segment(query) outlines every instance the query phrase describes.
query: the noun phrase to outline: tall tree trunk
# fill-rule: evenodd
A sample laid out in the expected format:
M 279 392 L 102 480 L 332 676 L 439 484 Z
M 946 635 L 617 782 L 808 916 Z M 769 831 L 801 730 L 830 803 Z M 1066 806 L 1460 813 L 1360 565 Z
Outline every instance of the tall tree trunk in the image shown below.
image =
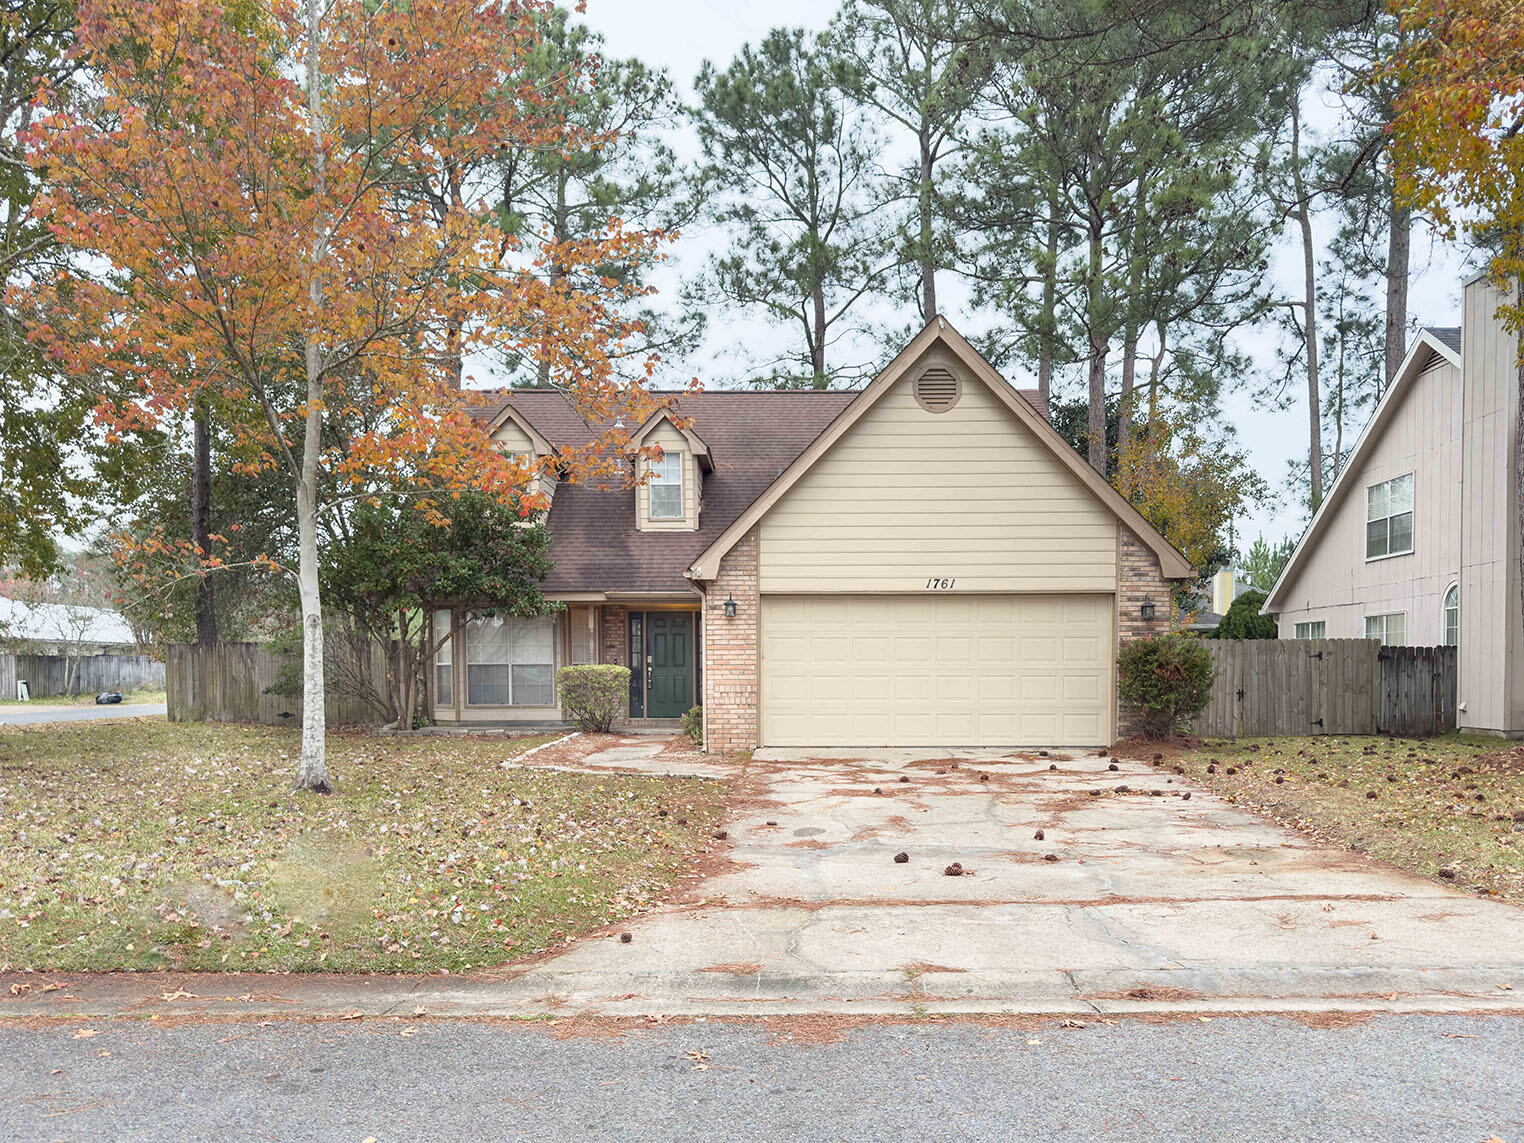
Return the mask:
M 305 338 L 306 408 L 303 443 L 296 492 L 296 510 L 298 529 L 298 582 L 303 632 L 303 720 L 297 788 L 320 793 L 332 792 L 326 761 L 326 728 L 323 618 L 318 574 L 317 503 L 321 441 L 323 387 L 321 325 L 325 301 L 325 289 L 321 266 L 326 253 L 325 220 L 320 208 L 312 240 L 309 285 L 309 327 Z M 322 0 L 306 0 L 308 42 L 306 55 L 309 111 L 313 141 L 314 191 L 320 205 L 326 194 L 325 121 L 318 49 Z
M 211 448 L 208 415 L 204 407 L 198 407 L 193 418 L 192 539 L 198 550 L 199 558 L 204 561 L 210 551 Z M 218 641 L 212 576 L 204 573 L 198 579 L 196 587 L 195 611 L 197 644 L 208 647 Z
M 569 240 L 569 213 L 567 197 L 567 188 L 569 176 L 566 164 L 563 160 L 557 167 L 557 202 L 552 234 L 556 242 L 563 243 Z M 542 341 L 536 376 L 536 388 L 546 389 L 550 387 L 551 377 L 551 366 L 548 341 Z M 549 268 L 552 286 L 558 286 L 565 276 L 565 269 L 557 258 Z
M 826 306 L 823 285 L 817 283 L 813 290 L 812 300 L 813 304 L 814 334 L 810 347 L 811 351 L 812 387 L 818 390 L 827 388 L 829 384 L 825 366 Z
M 1117 446 L 1119 463 L 1127 454 L 1131 444 L 1137 349 L 1139 334 L 1135 325 L 1131 321 L 1124 332 Z
M 920 298 L 923 321 L 929 321 L 938 314 L 935 277 L 933 194 L 933 161 L 930 142 L 930 124 L 923 123 L 920 133 L 919 233 L 918 240 L 918 253 L 921 283 Z
M 1407 297 L 1408 293 L 1412 218 L 1410 208 L 1397 204 L 1394 198 L 1392 203 L 1389 224 L 1386 288 L 1385 343 L 1385 377 L 1383 390 L 1392 383 L 1406 354 Z
M 1089 230 L 1089 257 L 1086 282 L 1086 305 L 1089 347 L 1088 403 L 1088 460 L 1092 467 L 1104 477 L 1108 471 L 1108 454 L 1106 434 L 1105 373 L 1108 339 L 1101 328 L 1103 251 L 1102 246 L 1102 219 L 1092 211 Z
M 1054 343 L 1056 338 L 1057 276 L 1058 247 L 1060 242 L 1058 188 L 1056 178 L 1049 186 L 1046 246 L 1046 261 L 1043 269 L 1041 342 L 1038 369 L 1038 387 L 1044 406 L 1048 406 L 1053 370 Z
M 1291 103 L 1291 163 L 1296 204 L 1295 213 L 1301 231 L 1304 277 L 1304 293 L 1302 304 L 1304 315 L 1303 335 L 1305 344 L 1307 368 L 1309 431 L 1309 500 L 1312 513 L 1317 511 L 1323 499 L 1323 458 L 1321 440 L 1321 408 L 1316 311 L 1316 280 L 1315 249 L 1312 229 L 1310 196 L 1301 166 L 1300 133 L 1300 96 L 1294 94 Z

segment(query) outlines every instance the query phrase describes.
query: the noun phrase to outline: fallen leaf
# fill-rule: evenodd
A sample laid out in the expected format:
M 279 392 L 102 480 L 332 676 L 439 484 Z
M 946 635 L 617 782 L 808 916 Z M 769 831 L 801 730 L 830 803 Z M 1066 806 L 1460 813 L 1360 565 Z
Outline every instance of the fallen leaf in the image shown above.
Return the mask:
M 101 1034 L 99 1030 L 88 1028 L 81 1028 L 76 1031 L 72 1037 L 75 1040 L 90 1038 Z
M 174 992 L 161 993 L 161 999 L 165 1001 L 173 1001 L 175 1000 L 194 997 L 196 994 L 177 988 Z

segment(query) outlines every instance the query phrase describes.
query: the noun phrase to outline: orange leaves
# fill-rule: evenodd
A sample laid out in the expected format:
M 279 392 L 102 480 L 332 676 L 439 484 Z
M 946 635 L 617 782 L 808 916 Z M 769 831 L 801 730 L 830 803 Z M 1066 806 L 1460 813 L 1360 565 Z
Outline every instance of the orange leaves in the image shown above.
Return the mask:
M 334 0 L 326 5 L 316 48 L 327 121 L 314 121 L 306 104 L 307 32 L 298 0 L 79 0 L 79 49 L 100 75 L 100 115 L 41 115 L 29 136 L 30 159 L 48 168 L 51 192 L 37 203 L 38 215 L 89 264 L 110 267 L 94 280 L 63 274 L 36 286 L 31 300 L 48 316 L 35 335 L 62 369 L 100 380 L 97 416 L 115 439 L 171 424 L 194 404 L 210 400 L 233 441 L 226 463 L 243 474 L 285 466 L 294 478 L 308 412 L 322 415 L 325 477 L 346 496 L 474 487 L 533 512 L 542 498 L 522 495 L 534 473 L 503 459 L 474 420 L 459 413 L 454 371 L 475 354 L 527 353 L 547 363 L 553 379 L 593 423 L 639 424 L 655 404 L 613 369 L 636 326 L 619 309 L 645 289 L 605 273 L 608 264 L 658 257 L 668 235 L 628 229 L 618 219 L 597 235 L 563 243 L 514 237 L 499 228 L 497 160 L 505 148 L 586 151 L 601 139 L 572 124 L 565 107 L 588 94 L 588 70 L 571 65 L 549 76 L 531 66 L 548 3 L 485 4 L 477 0 Z M 318 345 L 321 391 L 308 399 L 304 348 Z M 563 476 L 577 472 L 585 458 L 563 457 Z M 586 450 L 611 466 L 607 444 Z M 320 308 L 309 297 L 314 281 L 323 285 Z
M 1415 0 L 1398 9 L 1405 35 L 1403 45 L 1376 73 L 1399 87 L 1391 126 L 1393 165 L 1398 196 L 1432 217 L 1450 235 L 1462 231 L 1499 240 L 1490 265 L 1494 278 L 1503 283 L 1524 281 L 1524 9 L 1514 0 Z M 1512 328 L 1524 326 L 1524 304 L 1503 308 Z

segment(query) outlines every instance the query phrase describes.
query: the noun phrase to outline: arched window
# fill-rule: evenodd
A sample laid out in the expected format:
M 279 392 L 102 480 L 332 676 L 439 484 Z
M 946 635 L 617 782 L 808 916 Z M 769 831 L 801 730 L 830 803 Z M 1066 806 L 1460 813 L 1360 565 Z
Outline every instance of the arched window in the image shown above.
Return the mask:
M 1442 641 L 1444 645 L 1454 646 L 1458 644 L 1459 624 L 1460 616 L 1459 587 L 1457 583 L 1450 585 L 1443 598 L 1442 617 Z

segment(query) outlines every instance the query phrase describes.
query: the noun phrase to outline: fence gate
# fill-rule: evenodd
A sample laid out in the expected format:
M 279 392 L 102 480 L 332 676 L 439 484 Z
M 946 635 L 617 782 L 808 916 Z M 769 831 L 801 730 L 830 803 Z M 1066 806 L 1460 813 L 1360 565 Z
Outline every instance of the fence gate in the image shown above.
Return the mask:
M 1203 640 L 1213 655 L 1214 675 L 1211 702 L 1194 723 L 1196 734 L 1212 737 L 1251 737 L 1281 735 L 1372 734 L 1378 727 L 1379 642 L 1361 639 L 1325 639 L 1317 640 Z

